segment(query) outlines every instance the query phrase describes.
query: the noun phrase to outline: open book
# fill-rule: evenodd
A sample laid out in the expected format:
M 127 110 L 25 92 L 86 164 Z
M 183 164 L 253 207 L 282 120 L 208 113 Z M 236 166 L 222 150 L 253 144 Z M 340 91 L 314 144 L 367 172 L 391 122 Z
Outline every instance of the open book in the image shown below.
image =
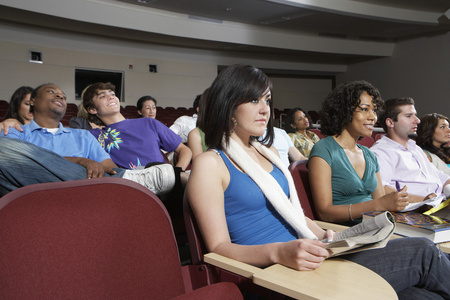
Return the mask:
M 419 202 L 411 203 L 405 207 L 405 209 L 401 211 L 403 212 L 412 211 L 424 205 L 427 205 L 433 207 L 431 208 L 436 208 L 433 212 L 443 208 L 449 204 L 449 201 L 446 201 L 446 197 L 447 198 L 445 194 L 442 194 L 435 197 Z
M 410 237 L 424 237 L 429 239 L 435 243 L 450 242 L 450 207 L 448 206 L 434 213 L 428 214 L 413 211 L 405 212 L 390 212 L 395 219 L 396 225 L 394 234 Z M 376 211 L 363 214 L 363 221 L 375 218 L 380 214 L 384 214 L 384 212 Z
M 370 249 L 383 248 L 387 243 L 395 230 L 395 220 L 390 212 L 386 211 L 373 218 L 366 220 L 343 231 L 336 234 L 333 241 L 328 244 L 324 247 L 332 251 L 331 257 L 357 252 Z

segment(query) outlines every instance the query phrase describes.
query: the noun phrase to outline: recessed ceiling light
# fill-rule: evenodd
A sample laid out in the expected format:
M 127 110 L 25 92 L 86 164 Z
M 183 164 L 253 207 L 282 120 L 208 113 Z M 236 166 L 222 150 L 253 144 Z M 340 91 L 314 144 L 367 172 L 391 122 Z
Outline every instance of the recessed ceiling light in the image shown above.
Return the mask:
M 231 7 L 227 7 L 226 9 L 225 7 L 225 11 L 232 11 L 232 8 Z
M 311 15 L 315 14 L 311 12 L 305 12 L 303 13 L 295 14 L 295 15 L 279 17 L 274 19 L 269 20 L 261 21 L 260 24 L 267 25 L 284 22 L 287 21 L 298 19 Z
M 137 2 L 142 4 L 146 4 L 149 2 L 145 0 L 137 0 Z

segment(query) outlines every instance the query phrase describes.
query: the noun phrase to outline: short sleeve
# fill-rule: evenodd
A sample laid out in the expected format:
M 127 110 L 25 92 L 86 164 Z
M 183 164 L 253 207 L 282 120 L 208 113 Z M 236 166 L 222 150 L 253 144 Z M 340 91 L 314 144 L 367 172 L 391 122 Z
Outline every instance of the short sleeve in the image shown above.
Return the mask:
M 160 145 L 162 149 L 168 152 L 172 152 L 173 151 L 179 146 L 182 141 L 182 138 L 176 134 L 176 133 L 160 122 L 156 121 L 152 123 L 154 123 L 156 128 L 156 131 L 160 139 L 161 145 Z
M 333 162 L 332 157 L 330 150 L 331 146 L 329 142 L 329 138 L 324 138 L 326 139 L 322 139 L 315 144 L 310 153 L 309 158 L 311 158 L 315 156 L 323 158 L 331 167 Z
M 14 128 L 9 128 L 9 131 L 7 135 L 5 136 L 3 130 L 0 134 L 0 136 L 5 137 L 11 138 L 16 139 L 25 140 L 24 136 L 25 136 L 23 132 L 21 132 Z

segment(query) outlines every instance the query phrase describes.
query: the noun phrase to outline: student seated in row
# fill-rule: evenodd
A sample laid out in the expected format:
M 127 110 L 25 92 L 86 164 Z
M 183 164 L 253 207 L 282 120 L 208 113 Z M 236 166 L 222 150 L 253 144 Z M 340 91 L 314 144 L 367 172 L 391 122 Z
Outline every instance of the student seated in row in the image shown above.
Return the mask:
M 155 119 L 156 118 L 157 110 L 157 100 L 151 96 L 147 95 L 140 98 L 139 98 L 136 105 L 138 116 L 139 118 L 146 117 Z
M 72 117 L 69 121 L 69 127 L 77 129 L 75 128 L 90 130 L 93 128 L 100 128 L 104 126 L 103 122 L 100 121 L 102 120 L 96 120 L 94 121 L 98 123 L 91 122 L 88 120 L 89 114 L 86 110 L 82 103 L 78 107 L 77 117 Z M 90 85 L 89 85 L 82 91 L 81 95 L 81 99 L 83 98 L 84 94 L 84 93 Z
M 161 178 L 172 178 L 174 170 L 171 166 L 160 165 L 142 170 L 127 170 L 118 168 L 94 137 L 87 130 L 66 128 L 60 122 L 66 112 L 67 106 L 65 93 L 55 84 L 43 84 L 33 90 L 30 101 L 34 109 L 34 119 L 28 124 L 24 125 L 18 130 L 14 128 L 9 128 L 9 134 L 0 136 L 0 195 L 3 195 L 15 189 L 31 184 L 95 178 L 112 176 L 128 179 L 139 183 L 157 194 L 162 194 L 171 190 L 175 184 L 175 180 L 161 180 Z
M 290 173 L 271 144 L 273 137 L 273 121 L 270 115 L 272 108 L 272 86 L 268 77 L 254 66 L 234 65 L 220 72 L 212 84 L 205 105 L 205 114 L 215 117 L 205 119 L 205 142 L 213 149 L 199 155 L 194 161 L 186 192 L 208 250 L 255 266 L 264 267 L 278 263 L 299 270 L 315 270 L 330 255 L 320 240 L 333 237 L 333 231 L 325 231 L 303 214 Z M 366 251 L 344 256 L 347 259 L 369 268 L 387 280 L 401 297 L 412 299 L 450 298 L 450 287 L 446 282 L 450 275 L 450 262 L 431 241 L 423 238 L 404 238 L 389 241 L 385 248 Z M 266 146 L 256 140 L 264 134 L 267 125 Z
M 443 193 L 450 195 L 450 176 L 437 169 L 433 164 L 431 164 L 423 151 L 416 143 L 414 139 L 417 137 L 417 130 L 420 120 L 417 116 L 413 98 L 394 98 L 385 101 L 385 112 L 381 115 L 380 122 L 386 134 L 373 145 L 371 149 L 377 157 L 380 167 L 381 178 L 386 192 L 394 191 L 399 188 L 403 188 L 407 187 L 410 199 L 415 202 L 419 202 Z
M 4 132 L 5 136 L 8 132 L 10 127 L 14 128 L 21 131 L 20 125 L 29 124 L 33 118 L 32 108 L 30 104 L 30 99 L 33 89 L 28 86 L 22 86 L 17 89 L 12 95 L 9 103 L 8 110 L 6 113 L 5 118 L 0 124 L 0 133 Z
M 417 137 L 416 139 L 417 145 L 421 147 L 427 156 L 428 160 L 433 163 L 434 166 L 446 174 L 450 175 L 450 132 L 449 119 L 443 115 L 435 113 L 429 114 L 422 117 L 417 130 Z
M 110 83 L 103 83 L 99 82 L 91 85 L 85 92 L 83 96 L 82 103 L 89 114 L 88 118 L 90 122 L 97 122 L 101 121 L 105 126 L 101 128 L 91 129 L 90 131 L 98 141 L 104 150 L 110 155 L 112 160 L 119 166 L 126 169 L 131 169 L 142 168 L 149 165 L 167 163 L 161 151 L 174 152 L 178 155 L 178 160 L 175 166 L 180 169 L 175 169 L 174 175 L 176 182 L 181 184 L 175 188 L 180 189 L 186 184 L 189 176 L 183 172 L 190 163 L 192 156 L 190 149 L 181 142 L 181 138 L 174 133 L 165 125 L 153 118 L 126 119 L 120 112 L 120 102 L 114 91 L 115 86 Z
M 383 104 L 379 91 L 369 83 L 364 81 L 356 81 L 337 86 L 327 97 L 322 106 L 322 112 L 321 131 L 328 136 L 317 142 L 311 151 L 308 166 L 312 196 L 314 201 L 316 212 L 321 220 L 337 223 L 351 223 L 360 220 L 362 213 L 381 210 L 400 211 L 406 207 L 410 200 L 406 191 L 392 191 L 387 194 L 384 190 L 376 157 L 368 148 L 357 143 L 358 139 L 362 136 L 371 136 L 379 112 Z
M 22 124 L 29 124 L 33 118 L 33 114 L 31 111 L 30 100 L 31 94 L 33 89 L 28 86 L 22 86 L 15 90 L 11 97 L 9 104 L 8 110 L 5 116 L 5 120 L 10 118 L 18 120 Z
M 114 91 L 115 87 L 110 83 L 101 83 L 100 82 L 91 85 L 84 93 L 83 104 L 89 115 L 89 121 L 93 122 L 100 119 L 105 125 L 102 129 L 93 129 L 90 131 L 95 137 L 104 149 L 108 152 L 115 163 L 120 166 L 127 169 L 133 169 L 155 162 L 165 163 L 165 159 L 161 152 L 161 149 L 167 152 L 175 152 L 180 156 L 176 166 L 184 170 L 189 164 L 191 160 L 191 152 L 188 147 L 181 143 L 181 138 L 175 134 L 165 125 L 153 118 L 126 119 L 120 112 L 120 102 Z
M 302 108 L 297 107 L 290 110 L 286 117 L 286 123 L 285 128 L 295 147 L 299 150 L 301 154 L 308 158 L 312 148 L 320 139 L 313 131 L 306 130 L 310 128 L 310 118 L 306 112 Z
M 197 114 L 195 127 L 188 133 L 187 142 L 188 147 L 192 150 L 192 159 L 194 159 L 200 154 L 206 151 L 208 147 L 205 142 L 205 138 L 203 129 L 204 123 L 204 118 L 205 116 L 203 111 L 205 98 L 208 91 L 208 88 L 201 95 L 196 96 L 196 102 L 198 98 L 197 107 Z
M 199 107 L 199 103 L 201 96 L 201 94 L 196 96 L 193 103 L 193 108 L 195 112 L 192 116 L 182 116 L 178 117 L 170 127 L 170 129 L 182 138 L 182 143 L 187 143 L 188 141 L 188 136 L 191 130 L 192 131 L 196 126 L 198 117 Z

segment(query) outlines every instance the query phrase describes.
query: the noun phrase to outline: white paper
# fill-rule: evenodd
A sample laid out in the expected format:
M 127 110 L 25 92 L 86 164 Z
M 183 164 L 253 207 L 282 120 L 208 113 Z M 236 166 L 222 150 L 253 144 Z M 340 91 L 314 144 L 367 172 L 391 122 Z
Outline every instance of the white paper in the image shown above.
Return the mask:
M 405 207 L 405 209 L 401 211 L 404 212 L 405 212 L 414 210 L 424 205 L 428 205 L 434 207 L 438 206 L 442 201 L 446 200 L 446 196 L 443 194 L 440 195 L 436 197 L 432 198 L 431 198 L 421 202 L 411 203 Z

